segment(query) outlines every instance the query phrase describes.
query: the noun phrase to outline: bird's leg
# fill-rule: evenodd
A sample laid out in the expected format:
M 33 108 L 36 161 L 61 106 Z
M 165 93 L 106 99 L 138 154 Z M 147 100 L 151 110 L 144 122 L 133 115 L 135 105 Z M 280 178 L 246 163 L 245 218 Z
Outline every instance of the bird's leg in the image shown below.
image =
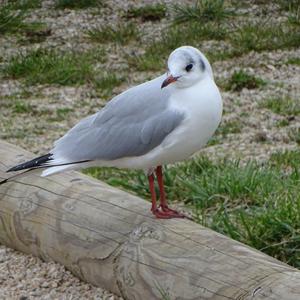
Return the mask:
M 152 172 L 148 174 L 149 187 L 151 195 L 152 202 L 151 211 L 157 218 L 168 219 L 173 217 L 171 216 L 160 209 L 157 205 L 156 195 L 154 183 L 154 175 Z
M 160 202 L 161 214 L 164 214 L 165 216 L 169 216 L 169 218 L 184 218 L 185 216 L 185 215 L 178 212 L 177 211 L 170 208 L 168 206 L 166 198 L 163 180 L 162 166 L 158 166 L 156 169 L 156 174 L 159 188 L 160 194 Z
M 151 210 L 153 213 L 158 210 L 156 198 L 156 195 L 154 183 L 154 176 L 152 172 L 149 176 L 148 174 L 149 188 L 150 190 L 152 203 Z

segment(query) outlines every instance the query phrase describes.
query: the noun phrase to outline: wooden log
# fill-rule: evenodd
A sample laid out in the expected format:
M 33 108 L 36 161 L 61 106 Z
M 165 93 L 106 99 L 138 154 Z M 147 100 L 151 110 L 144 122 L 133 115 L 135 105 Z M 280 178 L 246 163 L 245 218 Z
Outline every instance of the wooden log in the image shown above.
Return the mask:
M 276 299 L 281 300 L 300 299 L 300 275 L 299 271 L 262 253 L 188 220 L 175 219 L 169 220 L 156 220 L 149 212 L 150 204 L 136 197 L 76 172 L 71 172 L 42 178 L 35 174 L 13 180 L 0 186 L 0 243 L 23 252 L 35 255 L 46 261 L 53 260 L 62 264 L 83 280 L 111 291 L 128 299 Z M 30 159 L 34 155 L 0 140 L 0 179 L 7 178 L 10 174 L 5 173 L 6 169 L 26 159 Z

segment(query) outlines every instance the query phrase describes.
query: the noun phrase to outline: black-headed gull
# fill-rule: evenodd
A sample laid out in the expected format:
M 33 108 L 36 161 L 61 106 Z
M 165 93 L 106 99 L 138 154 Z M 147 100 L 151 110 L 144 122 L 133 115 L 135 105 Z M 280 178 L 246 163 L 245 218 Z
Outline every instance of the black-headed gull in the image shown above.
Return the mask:
M 158 218 L 164 218 L 183 217 L 183 215 L 169 208 L 165 196 L 163 181 L 162 165 L 184 160 L 200 149 L 206 144 L 217 128 L 221 120 L 222 112 L 222 99 L 214 80 L 211 67 L 205 56 L 198 49 L 188 46 L 183 46 L 173 51 L 168 58 L 168 73 L 129 89 L 114 98 L 100 111 L 83 119 L 63 136 L 55 142 L 54 147 L 49 153 L 11 168 L 7 172 L 29 169 L 43 169 L 42 176 L 47 176 L 59 172 L 72 169 L 79 169 L 94 166 L 105 166 L 123 168 L 143 169 L 147 172 L 152 200 L 151 212 Z M 154 185 L 155 175 L 157 179 L 160 193 L 160 205 L 157 204 Z

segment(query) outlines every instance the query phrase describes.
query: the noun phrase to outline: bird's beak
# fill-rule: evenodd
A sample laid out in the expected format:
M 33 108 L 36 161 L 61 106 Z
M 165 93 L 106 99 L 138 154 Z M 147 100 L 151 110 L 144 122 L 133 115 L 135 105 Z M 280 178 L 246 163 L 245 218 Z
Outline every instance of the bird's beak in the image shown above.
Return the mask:
M 161 86 L 161 89 L 167 86 L 172 83 L 177 81 L 179 77 L 180 76 L 174 77 L 171 75 L 167 77 L 163 82 Z

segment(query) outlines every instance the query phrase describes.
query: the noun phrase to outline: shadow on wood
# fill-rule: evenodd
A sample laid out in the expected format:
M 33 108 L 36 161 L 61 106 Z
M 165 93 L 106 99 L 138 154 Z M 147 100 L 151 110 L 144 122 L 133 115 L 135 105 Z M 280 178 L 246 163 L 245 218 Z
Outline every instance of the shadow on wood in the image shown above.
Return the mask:
M 62 264 L 80 278 L 95 285 L 103 287 L 127 299 L 276 299 L 281 300 L 300 299 L 300 272 L 293 268 L 244 245 L 190 221 L 181 219 L 163 220 L 154 219 L 149 212 L 150 203 L 76 172 L 71 172 L 42 178 L 37 174 L 17 178 L 0 186 L 0 243 L 23 252 L 33 254 L 47 261 L 53 260 Z M 12 175 L 4 172 L 10 167 L 32 157 L 30 153 L 0 140 L 0 180 Z

